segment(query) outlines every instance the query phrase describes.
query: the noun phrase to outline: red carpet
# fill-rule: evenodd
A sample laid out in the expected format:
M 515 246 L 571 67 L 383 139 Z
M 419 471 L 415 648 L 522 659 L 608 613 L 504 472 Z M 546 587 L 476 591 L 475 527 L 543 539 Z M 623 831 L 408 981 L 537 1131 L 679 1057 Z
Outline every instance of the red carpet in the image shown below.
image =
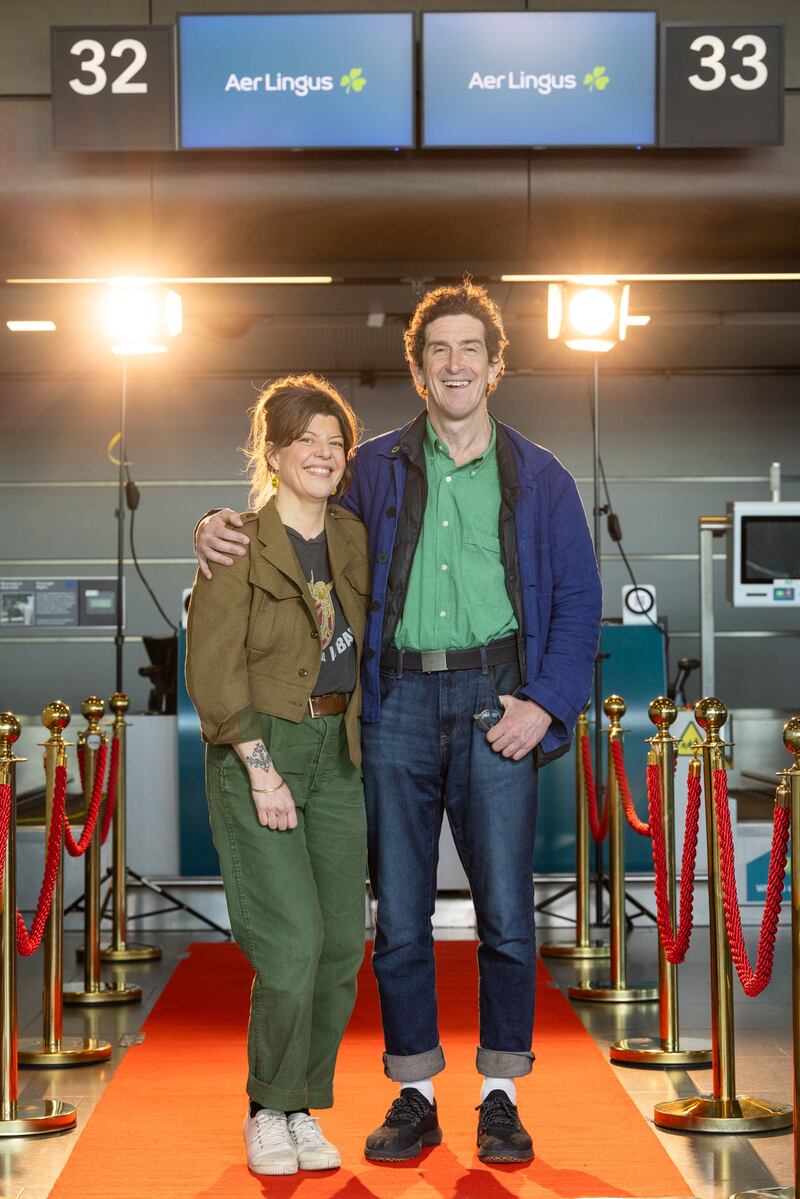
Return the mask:
M 362 969 L 358 1003 L 338 1060 L 336 1107 L 324 1116 L 324 1129 L 341 1150 L 344 1164 L 340 1171 L 262 1179 L 247 1172 L 240 1129 L 245 1109 L 245 1027 L 251 971 L 234 945 L 196 944 L 178 967 L 145 1026 L 145 1042 L 130 1048 L 83 1132 L 52 1194 L 53 1199 L 234 1199 L 263 1196 L 288 1199 L 542 1199 L 546 1196 L 666 1196 L 692 1193 L 562 995 L 550 985 L 546 969 L 539 970 L 534 1074 L 519 1085 L 520 1114 L 533 1135 L 537 1158 L 530 1166 L 486 1167 L 478 1162 L 474 1145 L 478 1080 L 475 1069 L 477 975 L 474 942 L 437 943 L 442 1040 L 449 1065 L 435 1081 L 444 1142 L 416 1162 L 382 1168 L 366 1162 L 362 1153 L 364 1135 L 379 1123 L 397 1090 L 382 1074 L 380 1026 L 375 985 L 367 962 Z

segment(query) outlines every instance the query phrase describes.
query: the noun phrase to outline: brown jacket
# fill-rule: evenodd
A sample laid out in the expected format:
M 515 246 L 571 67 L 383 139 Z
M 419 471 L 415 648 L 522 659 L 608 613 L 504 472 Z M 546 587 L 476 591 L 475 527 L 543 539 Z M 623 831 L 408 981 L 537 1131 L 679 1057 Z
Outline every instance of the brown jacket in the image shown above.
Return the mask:
M 247 555 L 235 557 L 232 567 L 216 567 L 212 582 L 197 573 L 189 607 L 187 636 L 186 687 L 201 719 L 203 739 L 213 744 L 230 744 L 262 737 L 257 713 L 264 713 L 299 723 L 308 712 L 308 702 L 319 673 L 321 657 L 318 623 L 313 601 L 275 504 L 268 503 L 256 513 L 243 513 L 243 530 L 250 538 Z M 324 520 L 334 587 L 355 639 L 358 680 L 367 608 L 370 601 L 370 570 L 365 526 L 349 511 L 331 504 Z M 358 681 L 344 715 L 351 760 L 360 765 L 360 742 L 357 719 L 360 709 L 360 685 Z

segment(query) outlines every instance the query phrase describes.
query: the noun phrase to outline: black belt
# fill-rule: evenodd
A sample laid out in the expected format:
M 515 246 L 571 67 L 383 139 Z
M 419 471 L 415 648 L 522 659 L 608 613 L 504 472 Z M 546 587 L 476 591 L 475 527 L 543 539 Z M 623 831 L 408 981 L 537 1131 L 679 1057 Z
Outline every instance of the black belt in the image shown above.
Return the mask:
M 444 671 L 481 668 L 485 659 L 487 665 L 496 665 L 518 661 L 516 637 L 493 642 L 486 646 L 460 650 L 415 651 L 406 650 L 400 651 L 392 646 L 381 655 L 380 666 L 386 669 L 398 669 L 428 673 Z M 402 665 L 399 659 L 402 652 Z

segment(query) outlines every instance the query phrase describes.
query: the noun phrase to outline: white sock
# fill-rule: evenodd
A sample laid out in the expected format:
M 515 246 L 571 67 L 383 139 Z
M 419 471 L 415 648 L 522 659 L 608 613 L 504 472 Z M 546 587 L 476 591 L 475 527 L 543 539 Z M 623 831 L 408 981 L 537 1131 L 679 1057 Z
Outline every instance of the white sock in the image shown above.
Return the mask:
M 491 1091 L 496 1090 L 500 1090 L 506 1093 L 512 1103 L 516 1105 L 516 1089 L 514 1080 L 511 1078 L 500 1078 L 485 1076 L 480 1093 L 480 1103 L 484 1101 Z
M 420 1092 L 432 1106 L 434 1099 L 434 1092 L 433 1083 L 431 1078 L 424 1079 L 411 1082 L 405 1082 L 401 1084 L 401 1090 L 408 1088 L 413 1088 Z

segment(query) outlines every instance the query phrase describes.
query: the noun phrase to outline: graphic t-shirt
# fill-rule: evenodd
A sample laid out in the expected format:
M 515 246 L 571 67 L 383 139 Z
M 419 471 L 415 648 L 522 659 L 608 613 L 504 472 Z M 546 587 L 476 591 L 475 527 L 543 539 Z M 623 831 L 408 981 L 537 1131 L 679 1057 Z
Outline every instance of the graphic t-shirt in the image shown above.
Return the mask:
M 309 541 L 296 531 L 286 526 L 286 530 L 305 578 L 317 613 L 321 650 L 321 669 L 311 695 L 320 695 L 332 692 L 352 692 L 356 681 L 356 654 L 354 638 L 333 587 L 325 531 Z

